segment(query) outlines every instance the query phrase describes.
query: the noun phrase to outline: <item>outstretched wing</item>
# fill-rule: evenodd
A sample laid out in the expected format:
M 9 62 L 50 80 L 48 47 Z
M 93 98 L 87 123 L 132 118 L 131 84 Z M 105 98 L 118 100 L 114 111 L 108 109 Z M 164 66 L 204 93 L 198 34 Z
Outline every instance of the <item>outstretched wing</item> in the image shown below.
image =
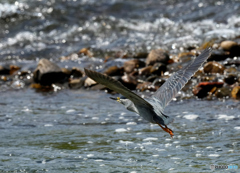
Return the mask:
M 206 61 L 211 54 L 212 49 L 211 48 L 207 48 L 197 57 L 193 60 L 186 66 L 175 73 L 171 75 L 171 76 L 155 93 L 152 97 L 159 100 L 162 107 L 163 109 L 169 103 L 184 86 L 192 76 L 198 69 L 203 63 L 205 61 Z
M 92 79 L 98 83 L 99 83 L 106 86 L 108 88 L 117 92 L 121 94 L 130 100 L 136 105 L 142 106 L 146 106 L 150 108 L 152 108 L 151 104 L 149 103 L 145 100 L 133 92 L 131 91 L 123 85 L 123 84 L 116 80 L 106 75 L 104 75 L 100 73 L 86 69 L 83 70 L 85 70 L 85 74 Z

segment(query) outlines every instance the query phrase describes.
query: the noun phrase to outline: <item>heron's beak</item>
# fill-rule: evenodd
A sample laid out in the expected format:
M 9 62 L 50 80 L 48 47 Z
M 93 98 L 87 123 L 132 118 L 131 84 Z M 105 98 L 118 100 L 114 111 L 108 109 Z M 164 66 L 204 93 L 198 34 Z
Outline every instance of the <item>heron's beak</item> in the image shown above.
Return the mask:
M 120 102 L 120 97 L 114 98 L 115 97 L 111 97 L 109 98 L 117 101 Z

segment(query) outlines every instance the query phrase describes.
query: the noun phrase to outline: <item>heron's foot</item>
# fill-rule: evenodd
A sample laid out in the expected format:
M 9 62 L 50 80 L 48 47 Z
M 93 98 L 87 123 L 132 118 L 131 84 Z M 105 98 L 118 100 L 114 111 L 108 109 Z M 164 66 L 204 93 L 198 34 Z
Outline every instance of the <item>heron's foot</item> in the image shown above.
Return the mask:
M 170 134 L 170 135 L 172 139 L 174 135 L 172 130 L 171 129 L 166 126 L 168 125 L 163 125 L 166 127 L 164 127 L 160 124 L 158 124 L 164 131 Z

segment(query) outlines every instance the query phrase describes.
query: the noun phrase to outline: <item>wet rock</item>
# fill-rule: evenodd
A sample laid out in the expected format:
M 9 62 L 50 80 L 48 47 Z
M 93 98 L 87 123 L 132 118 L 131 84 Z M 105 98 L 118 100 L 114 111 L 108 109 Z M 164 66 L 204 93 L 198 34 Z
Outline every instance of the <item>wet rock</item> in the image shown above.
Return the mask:
M 240 99 L 240 86 L 236 86 L 232 89 L 231 94 L 234 99 Z
M 155 74 L 160 76 L 164 75 L 163 74 L 167 69 L 166 65 L 162 63 L 155 63 L 152 67 L 150 72 L 153 74 Z
M 63 56 L 59 59 L 62 61 L 66 61 L 70 60 L 74 61 L 78 60 L 79 57 L 77 53 L 73 53 L 67 56 Z
M 156 50 L 151 50 L 146 60 L 146 65 L 153 65 L 157 62 L 158 62 L 162 63 L 167 64 L 169 60 L 169 55 L 166 53 L 167 52 L 161 49 L 154 49 Z
M 217 88 L 221 88 L 222 87 L 224 83 L 222 82 L 202 82 L 200 83 L 196 86 L 193 88 L 193 94 L 199 98 L 203 98 L 207 96 L 208 96 L 208 92 L 209 92 L 215 88 L 216 91 Z
M 61 71 L 64 73 L 68 76 L 72 75 L 71 74 L 71 71 L 69 69 L 65 68 L 61 68 Z
M 165 82 L 165 80 L 160 78 L 158 78 L 154 80 L 153 83 L 154 86 L 161 87 Z
M 120 80 L 121 83 L 125 86 L 131 90 L 132 90 L 136 89 L 137 83 L 137 82 L 136 78 L 130 75 L 125 74 L 127 75 L 122 76 Z
M 72 79 L 70 80 L 68 86 L 69 84 L 69 88 L 74 89 L 78 89 L 84 86 L 84 80 L 82 79 Z
M 138 71 L 134 71 L 129 74 L 129 75 L 133 77 L 135 77 L 139 76 L 139 72 Z
M 145 63 L 144 62 L 137 59 L 133 59 L 133 60 L 126 61 L 124 64 L 124 70 L 126 73 L 130 73 L 134 71 L 135 69 L 140 68 L 145 66 Z
M 90 48 L 82 48 L 78 53 L 78 54 L 82 54 L 89 57 L 93 57 L 93 53 L 88 49 Z
M 182 52 L 178 54 L 178 61 L 183 62 L 188 62 L 193 59 L 191 58 L 196 55 L 194 52 Z
M 227 51 L 231 51 L 235 46 L 239 46 L 238 45 L 237 43 L 233 41 L 228 40 L 226 41 L 221 42 L 220 46 L 223 50 Z
M 224 82 L 228 84 L 229 85 L 231 85 L 238 81 L 238 76 L 235 74 L 228 74 L 230 75 L 226 75 L 224 78 Z
M 92 79 L 88 77 L 87 77 L 85 81 L 84 82 L 84 86 L 86 87 L 90 87 L 97 84 L 97 82 L 96 82 Z
M 21 68 L 15 65 L 6 65 L 4 66 L 0 66 L 0 75 L 11 75 L 20 69 Z
M 229 96 L 230 96 L 231 92 L 231 89 L 226 87 L 224 87 L 216 89 L 215 93 L 213 94 L 218 98 L 223 98 Z
M 157 75 L 152 75 L 148 77 L 147 77 L 146 81 L 151 82 L 155 82 L 153 81 L 159 78 L 159 76 Z
M 11 87 L 15 89 L 20 89 L 24 88 L 25 84 L 24 81 L 20 80 L 16 80 L 12 82 Z
M 70 74 L 71 76 L 71 78 L 81 78 L 83 75 L 84 74 L 83 71 L 82 71 L 79 69 L 75 67 L 73 67 Z
M 32 81 L 33 83 L 32 72 L 30 71 L 20 71 L 16 74 L 18 75 L 14 77 L 17 78 L 18 78 L 18 79 L 23 81 L 25 84 L 25 86 L 31 85 Z
M 149 76 L 151 74 L 151 70 L 152 66 L 151 65 L 149 66 L 144 67 L 140 69 L 139 70 L 139 75 L 145 76 Z
M 109 90 L 107 87 L 101 84 L 97 84 L 93 86 L 92 85 L 91 90 L 105 90 L 105 89 Z
M 39 62 L 37 67 L 33 73 L 33 78 L 35 83 L 38 83 L 42 85 L 50 85 L 54 83 L 62 83 L 66 81 L 68 77 L 65 73 L 63 73 L 60 67 L 52 62 L 46 59 L 41 59 Z
M 147 52 L 140 52 L 136 54 L 132 57 L 135 59 L 143 59 L 147 58 L 148 54 Z
M 109 76 L 122 76 L 124 71 L 123 67 L 112 66 L 110 67 L 107 69 L 106 69 L 104 73 L 108 75 Z
M 211 56 L 206 60 L 209 61 L 222 61 L 228 58 L 229 57 L 229 53 L 227 53 L 222 50 L 213 50 Z
M 152 85 L 152 83 L 150 82 L 142 82 L 144 83 L 139 83 L 136 87 L 136 89 L 142 92 L 147 90 L 151 91 L 155 91 L 159 88 L 156 86 Z
M 223 74 L 225 68 L 224 67 L 224 66 L 217 62 L 211 61 L 213 62 L 207 62 L 204 66 L 204 70 L 203 68 L 204 72 L 205 73 L 216 73 Z
M 6 81 L 9 79 L 5 76 L 0 76 L 0 80 L 5 82 Z
M 210 81 L 213 82 L 217 82 L 218 81 L 218 77 L 215 75 L 208 75 L 204 76 L 201 76 L 200 80 L 201 78 L 201 81 L 210 82 Z
M 238 56 L 240 56 L 240 45 L 233 41 L 228 41 L 230 40 L 221 42 L 220 46 L 224 51 L 228 51 L 229 52 L 231 57 Z
M 239 71 L 235 68 L 237 67 L 228 67 L 230 68 L 226 68 L 224 71 L 224 74 L 233 74 L 238 72 Z

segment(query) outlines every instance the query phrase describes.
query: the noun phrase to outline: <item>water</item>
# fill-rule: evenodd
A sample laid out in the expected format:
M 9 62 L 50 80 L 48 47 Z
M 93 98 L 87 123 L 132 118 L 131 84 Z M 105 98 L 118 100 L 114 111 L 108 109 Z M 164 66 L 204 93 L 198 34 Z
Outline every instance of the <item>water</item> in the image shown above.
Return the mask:
M 77 52 L 84 47 L 90 47 L 99 53 L 94 56 L 102 57 L 112 51 L 135 52 L 148 51 L 152 49 L 160 47 L 168 49 L 172 53 L 178 52 L 180 48 L 190 46 L 198 46 L 207 41 L 213 40 L 232 39 L 239 36 L 240 31 L 239 26 L 240 2 L 236 0 L 206 1 L 191 0 L 177 1 L 143 1 L 135 0 L 131 1 L 115 0 L 108 1 L 102 0 L 93 0 L 89 1 L 81 0 L 44 0 L 38 1 L 20 0 L 16 1 L 8 0 L 2 0 L 0 4 L 0 59 L 5 62 L 21 64 L 30 63 L 40 58 L 46 58 L 58 61 L 61 56 L 69 54 L 73 52 Z
M 110 95 L 103 92 L 79 90 L 77 91 L 67 90 L 56 93 L 37 93 L 33 90 L 27 89 L 21 92 L 15 91 L 1 93 L 0 130 L 0 170 L 4 171 L 29 172 L 39 171 L 43 172 L 47 171 L 52 172 L 117 172 L 129 172 L 133 171 L 140 172 L 156 172 L 165 171 L 176 172 L 180 171 L 185 172 L 210 172 L 210 164 L 238 165 L 239 161 L 240 144 L 239 103 L 229 100 L 224 102 L 220 101 L 205 101 L 189 100 L 172 102 L 166 109 L 166 114 L 175 117 L 175 121 L 169 127 L 173 130 L 175 135 L 173 139 L 157 125 L 150 124 L 137 115 L 126 110 L 122 105 L 109 99 Z

